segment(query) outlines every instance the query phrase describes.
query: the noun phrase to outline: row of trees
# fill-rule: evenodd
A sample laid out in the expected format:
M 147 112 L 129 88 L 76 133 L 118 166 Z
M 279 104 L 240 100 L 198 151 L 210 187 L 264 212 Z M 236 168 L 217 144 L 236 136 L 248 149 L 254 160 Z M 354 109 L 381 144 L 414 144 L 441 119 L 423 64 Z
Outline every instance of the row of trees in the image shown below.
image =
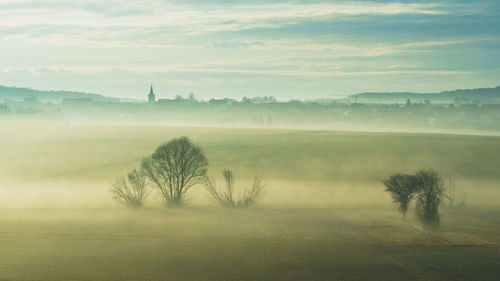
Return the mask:
M 157 189 L 167 205 L 173 206 L 182 204 L 188 191 L 196 184 L 202 184 L 215 201 L 223 207 L 236 208 L 250 207 L 259 201 L 264 196 L 264 187 L 259 178 L 255 177 L 250 188 L 241 192 L 240 196 L 236 196 L 234 174 L 229 170 L 224 170 L 222 174 L 225 182 L 225 188 L 218 188 L 214 177 L 207 176 L 208 162 L 201 149 L 195 145 L 186 137 L 181 137 L 159 146 L 151 156 L 143 159 L 140 169 L 134 169 L 124 177 L 119 178 L 113 185 L 112 193 L 115 200 L 127 206 L 137 208 L 142 207 L 149 193 L 148 185 Z M 411 202 L 416 198 L 416 215 L 426 226 L 437 226 L 439 222 L 439 207 L 443 198 L 447 198 L 452 206 L 456 194 L 451 189 L 446 194 L 442 178 L 435 170 L 421 170 L 413 174 L 405 174 L 399 173 L 392 175 L 382 182 L 405 218 Z
M 439 226 L 439 206 L 445 193 L 444 185 L 440 175 L 436 171 L 428 169 L 429 170 L 421 170 L 412 175 L 398 173 L 393 175 L 382 181 L 386 187 L 386 191 L 390 193 L 395 204 L 397 204 L 405 219 L 405 217 L 409 206 L 413 199 L 416 199 L 416 213 L 419 220 L 426 226 Z
M 250 189 L 244 191 L 239 198 L 235 195 L 233 173 L 229 170 L 224 170 L 223 174 L 226 184 L 226 190 L 219 190 L 216 185 L 215 178 L 207 176 L 208 162 L 200 147 L 196 146 L 186 137 L 181 137 L 159 146 L 151 156 L 143 159 L 140 169 L 136 169 L 114 182 L 112 190 L 113 198 L 126 206 L 137 208 L 142 207 L 149 193 L 148 186 L 152 186 L 158 191 L 168 206 L 173 206 L 182 204 L 188 191 L 196 184 L 203 184 L 212 198 L 222 206 L 235 208 L 250 207 L 259 201 L 264 196 L 264 187 L 261 183 L 260 178 L 256 177 Z

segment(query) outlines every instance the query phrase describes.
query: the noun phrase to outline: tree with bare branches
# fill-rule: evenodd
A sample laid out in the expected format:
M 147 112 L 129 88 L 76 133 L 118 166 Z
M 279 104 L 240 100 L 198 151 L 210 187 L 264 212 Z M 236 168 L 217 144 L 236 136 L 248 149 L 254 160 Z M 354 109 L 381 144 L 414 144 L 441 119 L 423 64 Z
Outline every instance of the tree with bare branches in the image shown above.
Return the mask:
M 135 169 L 126 176 L 127 177 L 122 177 L 114 182 L 112 190 L 113 198 L 117 201 L 126 206 L 136 208 L 141 208 L 147 196 L 146 184 L 146 180 L 145 176 L 140 170 Z
M 414 196 L 416 191 L 415 178 L 414 176 L 405 174 L 397 173 L 382 181 L 386 187 L 386 191 L 390 193 L 394 203 L 398 205 L 399 208 L 402 213 L 404 219 L 406 218 L 406 214 L 410 203 Z
M 260 177 L 255 177 L 251 187 L 243 192 L 240 198 L 235 198 L 234 189 L 234 178 L 233 173 L 229 170 L 225 170 L 222 172 L 226 185 L 225 190 L 219 190 L 216 186 L 216 182 L 214 178 L 206 177 L 204 183 L 206 189 L 215 201 L 224 207 L 231 208 L 246 208 L 250 207 L 259 201 L 264 195 L 264 186 L 261 182 Z
M 181 204 L 187 192 L 194 185 L 201 182 L 206 174 L 208 162 L 201 149 L 195 145 L 186 137 L 183 137 L 174 139 L 167 143 L 160 145 L 155 151 L 152 156 L 143 160 L 142 164 L 142 168 L 146 176 L 153 185 L 157 188 L 168 205 L 177 205 Z
M 444 193 L 444 187 L 442 179 L 438 172 L 430 169 L 424 169 L 416 172 L 415 176 L 418 193 L 417 198 L 417 217 L 427 226 L 439 226 L 439 206 Z
M 466 199 L 467 201 L 467 193 L 462 190 L 464 189 L 460 188 L 457 188 L 455 179 L 449 177 L 448 182 L 448 183 L 445 189 L 445 191 L 443 195 L 446 200 L 448 201 L 447 207 L 450 208 L 463 208 L 467 206 Z

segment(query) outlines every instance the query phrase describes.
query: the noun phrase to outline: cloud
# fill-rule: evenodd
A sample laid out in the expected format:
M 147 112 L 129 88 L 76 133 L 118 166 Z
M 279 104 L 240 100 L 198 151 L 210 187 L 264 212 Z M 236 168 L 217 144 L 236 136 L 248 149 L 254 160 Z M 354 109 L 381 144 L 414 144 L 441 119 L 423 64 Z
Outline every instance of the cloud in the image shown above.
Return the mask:
M 102 86 L 107 89 L 118 87 L 116 81 L 159 80 L 180 88 L 183 84 L 208 89 L 216 85 L 221 94 L 234 91 L 230 87 L 224 88 L 224 80 L 239 85 L 244 84 L 247 92 L 260 88 L 280 90 L 283 85 L 297 85 L 287 90 L 314 88 L 326 90 L 332 86 L 329 81 L 355 81 L 357 89 L 363 85 L 369 90 L 376 85 L 389 84 L 404 84 L 410 80 L 417 85 L 425 85 L 429 81 L 448 80 L 473 76 L 482 71 L 496 67 L 500 61 L 498 54 L 499 34 L 498 3 L 492 0 L 480 1 L 447 0 L 443 1 L 382 0 L 373 1 L 279 0 L 275 1 L 255 0 L 181 0 L 72 0 L 1 0 L 0 6 L 0 70 L 4 75 L 0 76 L 0 84 L 15 81 L 54 84 L 54 88 L 62 88 L 57 84 L 66 82 L 72 87 L 98 89 Z M 119 91 L 126 96 L 132 85 L 128 84 Z M 259 79 L 263 84 L 244 82 Z M 343 83 L 346 89 L 355 86 Z
M 61 4 L 61 1 L 7 1 L 0 4 L 0 26 L 58 25 L 88 27 L 108 27 L 112 26 L 133 27 L 176 26 L 191 32 L 196 32 L 198 27 L 204 31 L 237 30 L 261 27 L 280 26 L 293 23 L 305 19 L 328 18 L 338 16 L 377 15 L 420 14 L 429 15 L 442 15 L 448 13 L 441 4 L 416 4 L 367 2 L 321 3 L 307 4 L 291 2 L 287 3 L 250 5 L 252 4 L 200 6 L 174 4 L 170 2 L 160 1 L 72 1 L 72 4 Z
M 333 77 L 356 76 L 376 76 L 399 75 L 465 75 L 471 73 L 464 71 L 442 70 L 396 70 L 374 71 L 312 71 L 290 70 L 258 70 L 230 68 L 204 68 L 179 65 L 174 66 L 133 66 L 129 67 L 119 66 L 93 66 L 77 67 L 55 66 L 32 67 L 22 68 L 2 69 L 1 71 L 5 73 L 25 71 L 35 74 L 50 72 L 63 72 L 81 74 L 95 74 L 120 71 L 142 73 L 196 73 L 227 74 L 239 74 L 250 75 L 271 76 L 306 77 Z
M 326 24 L 322 26 L 309 26 L 307 35 L 315 35 L 315 29 L 327 30 L 332 28 L 325 23 L 349 21 L 349 17 L 366 16 L 387 16 L 410 15 L 441 16 L 449 14 L 451 9 L 448 5 L 432 3 L 425 4 L 371 1 L 364 2 L 352 1 L 331 3 L 322 1 L 310 3 L 285 1 L 274 3 L 263 2 L 227 4 L 216 3 L 209 5 L 202 1 L 184 5 L 178 2 L 149 0 L 107 1 L 86 0 L 64 1 L 47 0 L 35 1 L 4 0 L 0 5 L 0 39 L 35 45 L 58 46 L 86 46 L 90 48 L 137 48 L 142 46 L 157 47 L 193 46 L 201 39 L 205 45 L 209 39 L 213 47 L 217 41 L 236 46 L 238 42 L 243 42 L 254 36 L 259 37 L 266 36 L 295 37 L 293 27 L 319 21 Z M 300 49 L 302 45 L 282 44 L 281 49 Z M 314 46 L 310 42 L 307 46 L 315 49 L 324 48 L 325 44 Z M 343 45 L 330 42 L 329 48 L 336 48 Z M 255 34 L 245 33 L 245 31 L 255 31 Z M 257 50 L 259 45 L 251 45 Z M 265 35 L 268 30 L 272 35 Z

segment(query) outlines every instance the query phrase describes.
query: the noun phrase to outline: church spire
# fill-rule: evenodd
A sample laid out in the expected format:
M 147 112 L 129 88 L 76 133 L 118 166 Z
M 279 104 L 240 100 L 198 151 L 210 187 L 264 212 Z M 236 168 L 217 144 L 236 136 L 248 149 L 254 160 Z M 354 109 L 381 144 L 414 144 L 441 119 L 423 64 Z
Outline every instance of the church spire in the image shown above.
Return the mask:
M 148 103 L 155 103 L 155 95 L 153 90 L 152 83 L 151 84 L 150 91 L 148 97 Z

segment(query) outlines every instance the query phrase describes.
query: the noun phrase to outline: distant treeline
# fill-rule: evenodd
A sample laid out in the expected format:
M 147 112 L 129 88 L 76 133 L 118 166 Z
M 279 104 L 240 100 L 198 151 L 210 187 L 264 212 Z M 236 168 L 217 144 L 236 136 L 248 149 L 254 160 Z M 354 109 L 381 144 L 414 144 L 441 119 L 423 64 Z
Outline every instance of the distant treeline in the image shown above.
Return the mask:
M 318 99 L 281 101 L 282 103 L 299 104 L 305 104 L 318 103 L 322 104 L 339 103 L 383 103 L 387 104 L 404 103 L 409 101 L 413 103 L 478 104 L 500 104 L 500 86 L 495 88 L 486 88 L 445 91 L 439 93 L 383 92 L 369 92 L 356 94 L 341 98 L 328 98 Z M 92 101 L 93 102 L 120 102 L 120 98 L 109 97 L 98 94 L 68 91 L 43 91 L 27 88 L 8 87 L 0 86 L 0 103 L 17 102 L 51 102 L 51 103 Z M 185 97 L 177 95 L 172 99 L 160 99 L 157 103 L 177 103 L 181 102 L 196 103 L 227 104 L 241 103 L 246 104 L 259 104 L 278 103 L 277 99 L 273 96 L 245 97 L 238 99 L 228 98 L 204 100 L 197 99 L 193 93 Z
M 411 97 L 418 94 L 400 94 L 404 102 L 365 102 L 360 98 L 309 100 L 301 101 L 297 100 L 279 101 L 271 96 L 236 99 L 226 98 L 222 99 L 200 100 L 194 94 L 184 97 L 179 95 L 172 99 L 161 99 L 153 103 L 147 103 L 143 101 L 117 102 L 106 100 L 95 100 L 87 94 L 76 98 L 66 97 L 59 102 L 43 102 L 32 96 L 28 96 L 21 101 L 10 101 L 0 102 L 0 119 L 6 120 L 23 119 L 98 122 L 117 122 L 171 125 L 221 126 L 247 126 L 281 128 L 286 127 L 329 129 L 350 129 L 431 130 L 476 131 L 500 132 L 500 102 L 478 102 L 476 100 L 457 99 L 453 102 L 438 102 L 428 99 L 419 100 Z M 461 91 L 433 94 L 447 96 L 460 95 Z M 495 95 L 484 93 L 478 93 L 477 96 L 487 95 L 490 97 Z M 463 95 L 465 97 L 470 94 L 468 89 Z M 489 89 L 494 92 L 500 88 Z
M 447 91 L 445 91 L 438 93 L 378 93 L 370 92 L 353 95 L 352 98 L 358 102 L 365 103 L 402 103 L 408 100 L 415 102 L 423 102 L 428 101 L 434 103 L 447 103 L 470 104 L 500 103 L 500 87 L 494 88 L 485 88 Z

